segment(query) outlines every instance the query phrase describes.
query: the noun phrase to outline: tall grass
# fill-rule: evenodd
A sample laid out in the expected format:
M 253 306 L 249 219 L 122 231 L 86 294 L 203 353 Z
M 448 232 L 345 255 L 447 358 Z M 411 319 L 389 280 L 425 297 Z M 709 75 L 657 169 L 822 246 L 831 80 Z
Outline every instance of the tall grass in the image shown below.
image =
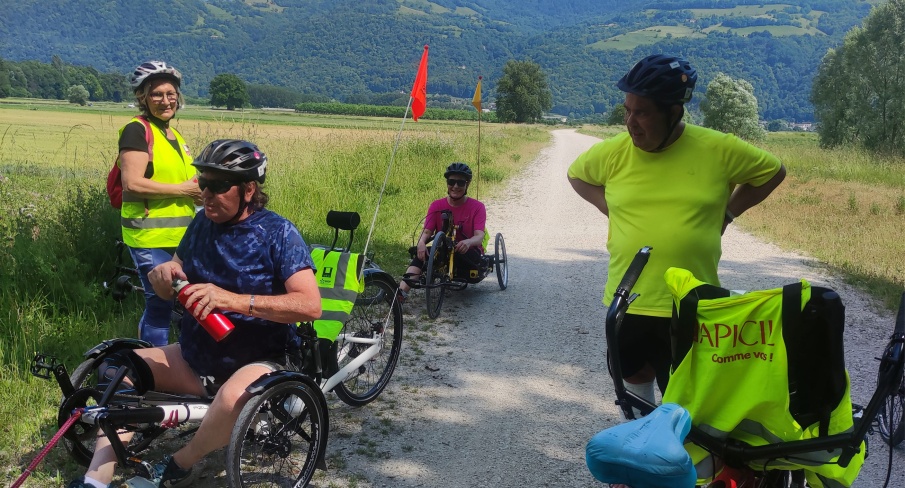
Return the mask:
M 36 351 L 56 355 L 72 373 L 84 351 L 101 340 L 113 337 L 134 337 L 143 302 L 138 295 L 116 304 L 100 285 L 113 274 L 114 242 L 120 234 L 118 214 L 109 207 L 104 189 L 105 178 L 116 152 L 117 130 L 131 118 L 132 110 L 97 104 L 90 112 L 42 104 L 23 108 L 0 105 L 0 425 L 11 426 L 0 432 L 0 484 L 11 483 L 55 431 L 60 390 L 54 383 L 35 379 L 28 374 L 28 364 Z M 545 128 L 487 124 L 482 127 L 481 160 L 477 165 L 477 123 L 406 122 L 393 158 L 400 120 L 290 116 L 248 112 L 235 114 L 204 110 L 184 110 L 174 124 L 197 154 L 211 139 L 240 137 L 257 143 L 270 157 L 266 190 L 271 196 L 270 207 L 296 223 L 309 243 L 330 242 L 334 236 L 323 220 L 330 209 L 357 211 L 363 216 L 353 247 L 361 251 L 378 202 L 378 195 L 393 160 L 369 250 L 388 272 L 399 276 L 405 267 L 406 250 L 429 202 L 445 193 L 442 171 L 452 161 L 466 161 L 480 173 L 472 191 L 487 197 L 499 191 L 502 183 L 535 155 L 550 140 Z M 78 469 L 57 449 L 31 477 L 28 486 L 58 485 Z

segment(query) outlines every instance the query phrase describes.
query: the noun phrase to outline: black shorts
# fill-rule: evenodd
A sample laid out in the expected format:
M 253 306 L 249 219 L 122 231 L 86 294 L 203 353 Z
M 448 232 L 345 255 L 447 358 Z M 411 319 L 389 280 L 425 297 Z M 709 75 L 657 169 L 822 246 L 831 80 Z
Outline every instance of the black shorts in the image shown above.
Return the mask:
M 665 389 L 668 381 L 671 362 L 670 317 L 658 317 L 630 314 L 626 314 L 623 320 L 619 340 L 619 355 L 623 378 L 630 377 L 642 370 L 645 364 L 650 364 L 656 372 L 656 379 L 661 392 Z

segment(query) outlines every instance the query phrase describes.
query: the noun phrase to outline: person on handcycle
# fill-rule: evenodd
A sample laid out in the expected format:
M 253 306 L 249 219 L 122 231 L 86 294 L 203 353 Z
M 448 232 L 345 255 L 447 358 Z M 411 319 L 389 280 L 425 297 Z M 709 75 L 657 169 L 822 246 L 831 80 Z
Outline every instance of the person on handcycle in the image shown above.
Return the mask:
M 467 191 L 474 174 L 466 163 L 455 162 L 448 166 L 444 174 L 447 185 L 447 196 L 432 202 L 428 209 L 423 229 L 415 247 L 414 254 L 405 275 L 406 279 L 416 279 L 421 275 L 428 257 L 428 243 L 436 232 L 443 230 L 444 222 L 442 216 L 444 211 L 451 212 L 452 223 L 456 231 L 455 251 L 461 255 L 461 264 L 473 269 L 485 268 L 483 244 L 486 224 L 486 208 L 482 202 L 467 196 Z M 404 301 L 410 288 L 409 284 L 402 280 L 399 287 L 399 300 Z
M 150 390 L 215 398 L 195 435 L 184 447 L 155 466 L 155 482 L 162 487 L 188 486 L 192 479 L 192 466 L 209 453 L 226 445 L 237 418 L 249 396 L 245 389 L 262 375 L 285 367 L 289 356 L 301 345 L 293 324 L 321 317 L 321 301 L 309 249 L 295 226 L 287 219 L 265 208 L 269 197 L 263 190 L 268 159 L 255 144 L 240 140 L 218 140 L 209 144 L 194 160 L 204 206 L 190 224 L 171 261 L 156 266 L 149 275 L 155 293 L 168 300 L 174 297 L 173 281 L 177 279 L 191 283 L 182 322 L 179 343 L 112 354 L 101 367 L 100 378 L 110 380 L 119 366 L 128 366 L 133 373 L 127 378 L 139 393 Z M 114 475 L 115 454 L 107 438 L 102 435 L 97 438 L 94 456 L 85 475 L 71 481 L 68 488 L 107 487 Z M 236 328 L 218 343 L 199 323 L 216 310 L 222 312 Z
M 568 179 L 578 195 L 592 204 L 608 217 L 607 249 L 610 256 L 604 301 L 608 307 L 620 280 L 639 247 L 650 246 L 658 251 L 649 261 L 648 268 L 635 287 L 640 296 L 629 308 L 624 320 L 624 334 L 620 335 L 621 368 L 629 390 L 653 403 L 655 378 L 662 393 L 668 380 L 670 357 L 669 325 L 673 301 L 663 278 L 666 268 L 673 267 L 688 269 L 705 282 L 719 284 L 717 268 L 721 253 L 721 235 L 732 220 L 765 199 L 784 179 L 785 169 L 777 157 L 734 136 L 684 122 L 684 105 L 691 100 L 698 74 L 689 62 L 679 57 L 657 54 L 640 59 L 616 84 L 625 94 L 625 123 L 627 131 L 598 143 L 577 158 L 568 169 Z

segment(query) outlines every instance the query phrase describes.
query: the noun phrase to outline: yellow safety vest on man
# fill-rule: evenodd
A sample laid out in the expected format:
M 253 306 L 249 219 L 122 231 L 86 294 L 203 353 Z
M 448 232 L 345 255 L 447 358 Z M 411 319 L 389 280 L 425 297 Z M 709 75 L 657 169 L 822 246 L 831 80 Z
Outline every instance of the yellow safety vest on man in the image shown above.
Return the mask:
M 361 262 L 359 253 L 335 251 L 329 251 L 323 248 L 315 248 L 310 252 L 316 268 L 316 278 L 321 296 L 322 310 L 321 318 L 312 322 L 319 338 L 335 341 L 349 317 L 357 297 L 363 290 L 363 279 L 359 281 L 359 274 Z
M 125 244 L 133 248 L 173 248 L 177 247 L 195 214 L 194 201 L 188 197 L 145 198 L 124 190 L 121 214 L 122 237 Z M 177 184 L 188 180 L 196 173 L 187 152 L 187 146 L 184 139 L 176 130 L 171 128 L 179 148 L 184 148 L 185 152 L 176 150 L 161 129 L 155 123 L 150 123 L 153 140 L 153 161 L 149 161 L 149 165 L 153 163 L 153 174 L 150 179 L 162 183 Z M 140 121 L 134 117 L 130 123 Z
M 692 424 L 716 438 L 733 438 L 755 446 L 819 437 L 821 428 L 820 422 L 800 426 L 790 410 L 789 377 L 789 360 L 783 333 L 783 287 L 714 299 L 698 299 L 691 347 L 671 375 L 662 403 L 678 403 L 691 414 Z M 797 454 L 788 459 L 771 459 L 752 464 L 752 469 L 804 469 L 810 487 L 849 488 L 863 465 L 865 450 L 864 445 L 845 468 L 835 464 L 841 450 Z M 689 270 L 670 267 L 664 275 L 677 311 L 681 316 L 683 299 L 702 286 L 710 286 L 695 278 Z M 853 424 L 848 377 L 845 372 L 845 386 L 841 401 L 831 409 L 825 428 L 830 435 L 852 431 Z M 712 478 L 714 464 L 708 453 L 696 445 L 685 444 L 696 466 L 699 483 Z M 801 280 L 801 308 L 810 300 L 812 288 L 806 280 Z

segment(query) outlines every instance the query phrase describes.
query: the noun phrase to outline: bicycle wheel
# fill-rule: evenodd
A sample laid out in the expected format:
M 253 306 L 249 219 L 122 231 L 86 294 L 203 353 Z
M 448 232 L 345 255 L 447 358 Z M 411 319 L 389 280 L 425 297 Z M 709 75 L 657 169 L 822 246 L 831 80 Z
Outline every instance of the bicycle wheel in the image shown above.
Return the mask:
M 430 250 L 429 257 L 425 273 L 425 280 L 426 284 L 425 293 L 425 300 L 427 313 L 430 318 L 436 318 L 439 316 L 446 289 L 445 282 L 448 281 L 448 259 L 445 242 L 446 237 L 442 232 L 438 232 L 434 239 Z
M 495 238 L 494 263 L 499 286 L 501 290 L 505 290 L 508 285 L 508 264 L 505 243 L 502 234 L 498 233 Z
M 287 381 L 267 389 L 251 399 L 243 408 L 232 431 L 227 450 L 227 464 L 226 469 L 228 486 L 235 488 L 263 486 L 307 486 L 326 450 L 329 425 L 327 413 L 322 407 L 322 392 L 304 383 L 296 381 Z
M 76 391 L 70 397 L 62 398 L 58 415 L 58 426 L 61 427 L 70 417 L 73 410 L 81 407 L 97 405 L 103 392 L 98 389 L 99 367 L 108 355 L 104 355 L 97 358 L 86 360 L 77 367 L 71 376 L 71 382 Z M 99 430 L 98 426 L 80 421 L 74 423 L 63 437 L 63 444 L 74 460 L 80 465 L 87 467 L 92 459 Z M 143 450 L 156 435 L 144 435 L 145 431 L 150 434 L 154 427 L 148 426 L 143 429 L 129 429 L 139 433 L 133 436 L 126 447 L 134 452 Z M 131 390 L 128 386 L 123 390 Z
M 903 422 L 903 410 L 905 410 L 905 388 L 901 379 L 897 390 L 886 397 L 877 415 L 878 427 L 879 432 L 882 438 L 889 446 L 894 447 L 900 444 L 905 438 L 905 422 Z
M 373 338 L 380 337 L 380 349 L 376 356 L 357 368 L 355 372 L 340 383 L 333 390 L 342 401 L 351 406 L 360 407 L 374 400 L 386 387 L 393 373 L 399 357 L 403 336 L 403 324 L 401 304 L 393 300 L 396 288 L 395 282 L 387 276 L 375 274 L 364 277 L 364 290 L 356 300 L 349 319 L 344 325 L 337 343 L 337 371 L 357 357 L 370 346 L 366 344 L 345 341 L 343 337 Z

